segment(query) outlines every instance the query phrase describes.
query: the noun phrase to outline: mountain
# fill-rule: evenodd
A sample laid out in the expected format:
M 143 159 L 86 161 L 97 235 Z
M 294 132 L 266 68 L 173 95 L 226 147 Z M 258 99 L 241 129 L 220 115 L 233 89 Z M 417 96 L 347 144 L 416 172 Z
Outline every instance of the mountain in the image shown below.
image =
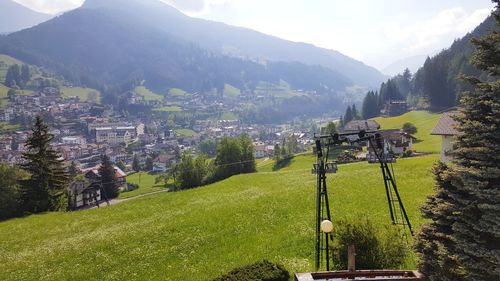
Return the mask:
M 404 72 L 404 71 L 407 67 L 409 69 L 411 73 L 415 73 L 420 67 L 422 67 L 427 57 L 426 55 L 415 55 L 417 56 L 413 56 L 406 58 L 401 59 L 394 62 L 387 66 L 382 69 L 382 73 L 392 76 L 395 76 Z
M 87 0 L 82 7 L 91 8 L 119 9 L 130 17 L 145 21 L 150 25 L 190 42 L 194 42 L 203 47 L 234 56 L 275 61 L 295 61 L 307 64 L 324 66 L 342 73 L 357 84 L 364 86 L 377 86 L 387 78 L 376 69 L 365 65 L 336 51 L 316 47 L 310 44 L 289 41 L 244 28 L 236 27 L 217 22 L 188 17 L 172 7 L 155 0 L 129 0 L 124 4 L 122 0 Z
M 291 42 L 246 29 L 188 17 L 165 3 L 155 0 L 87 0 L 81 8 L 66 13 L 35 27 L 0 37 L 0 53 L 4 53 L 30 63 L 44 66 L 62 75 L 75 83 L 102 89 L 108 84 L 116 85 L 123 82 L 144 79 L 149 88 L 162 92 L 169 88 L 176 87 L 191 91 L 205 91 L 215 88 L 222 89 L 226 83 L 242 89 L 253 89 L 259 81 L 277 83 L 281 80 L 288 82 L 292 88 L 325 92 L 338 91 L 350 85 L 370 85 L 384 76 L 375 70 L 336 52 L 317 48 L 311 45 Z
M 469 41 L 473 38 L 478 38 L 483 37 L 494 30 L 498 32 L 499 28 L 496 24 L 494 18 L 490 16 L 474 30 L 462 38 L 455 41 L 450 48 L 443 50 L 435 56 L 426 59 L 425 63 L 415 74 L 413 80 L 413 94 L 417 96 L 424 97 L 429 101 L 431 108 L 436 109 L 442 109 L 451 107 L 457 104 L 461 92 L 471 89 L 469 85 L 456 78 L 461 74 L 479 76 L 483 79 L 488 79 L 487 75 L 470 64 L 470 59 L 476 47 Z
M 0 0 L 0 34 L 18 31 L 27 28 L 31 27 L 48 20 L 53 17 L 50 15 L 37 12 L 30 9 L 11 0 Z

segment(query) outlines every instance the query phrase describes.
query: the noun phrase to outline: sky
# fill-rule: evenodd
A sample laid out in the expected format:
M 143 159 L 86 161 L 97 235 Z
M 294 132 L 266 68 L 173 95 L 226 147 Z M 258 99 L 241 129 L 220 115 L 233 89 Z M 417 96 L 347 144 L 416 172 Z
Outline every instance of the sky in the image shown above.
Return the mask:
M 490 0 L 344 0 L 161 0 L 174 6 L 186 14 L 195 17 L 218 21 L 237 26 L 248 28 L 289 40 L 311 43 L 317 46 L 335 50 L 382 70 L 393 62 L 411 57 L 432 55 L 445 48 L 449 47 L 453 41 L 471 31 L 489 15 L 494 5 Z M 14 0 L 19 3 L 38 11 L 57 14 L 80 6 L 84 0 Z

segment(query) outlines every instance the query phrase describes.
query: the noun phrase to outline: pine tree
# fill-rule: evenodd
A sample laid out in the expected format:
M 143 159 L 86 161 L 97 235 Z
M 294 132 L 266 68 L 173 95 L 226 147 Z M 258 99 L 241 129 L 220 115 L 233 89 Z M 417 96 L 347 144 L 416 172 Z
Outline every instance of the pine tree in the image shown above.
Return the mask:
M 114 167 L 107 155 L 103 154 L 101 157 L 101 165 L 99 169 L 99 174 L 101 178 L 101 181 L 105 197 L 105 198 L 110 199 L 116 198 L 119 194 L 118 179 L 117 179 Z
M 27 152 L 23 153 L 23 158 L 25 162 L 21 167 L 32 175 L 29 179 L 21 181 L 21 198 L 25 212 L 32 213 L 36 213 L 48 211 L 54 211 L 65 210 L 67 207 L 67 193 L 68 175 L 58 154 L 50 145 L 53 137 L 49 132 L 48 126 L 43 121 L 41 117 L 37 117 L 34 125 L 32 129 L 32 134 L 26 142 Z
M 353 104 L 351 108 L 352 108 L 352 112 L 353 120 L 355 120 L 359 119 L 359 112 L 358 112 L 355 104 Z
M 251 138 L 246 134 L 244 134 L 239 137 L 239 141 L 240 143 L 242 156 L 241 160 L 242 164 L 241 165 L 241 173 L 252 173 L 256 172 L 256 165 L 254 153 L 254 147 Z
M 68 169 L 68 174 L 70 179 L 72 180 L 78 175 L 79 171 L 77 167 L 75 162 L 73 161 L 72 160 L 71 164 Z
M 20 75 L 20 79 L 22 80 L 23 84 L 26 84 L 31 78 L 30 70 L 28 65 L 24 64 L 23 64 L 21 68 Z
M 140 167 L 139 160 L 137 156 L 138 155 L 134 155 L 134 156 L 132 164 L 132 168 L 135 172 L 139 172 L 140 171 Z
M 424 227 L 419 235 L 416 248 L 421 255 L 420 270 L 432 280 L 500 280 L 500 195 L 500 113 L 500 48 L 500 34 L 497 29 L 484 38 L 471 41 L 478 47 L 472 59 L 474 65 L 489 74 L 489 78 L 486 82 L 474 77 L 462 77 L 474 86 L 474 91 L 464 93 L 461 102 L 460 118 L 456 118 L 460 134 L 455 141 L 456 148 L 450 164 L 439 163 L 434 171 L 437 181 L 437 193 L 429 199 L 423 209 L 423 215 L 432 221 Z M 500 14 L 494 13 L 496 20 L 500 25 Z M 500 1 L 497 1 L 497 9 Z
M 346 124 L 354 119 L 352 110 L 351 106 L 348 106 L 346 110 L 346 112 L 343 119 L 344 124 Z

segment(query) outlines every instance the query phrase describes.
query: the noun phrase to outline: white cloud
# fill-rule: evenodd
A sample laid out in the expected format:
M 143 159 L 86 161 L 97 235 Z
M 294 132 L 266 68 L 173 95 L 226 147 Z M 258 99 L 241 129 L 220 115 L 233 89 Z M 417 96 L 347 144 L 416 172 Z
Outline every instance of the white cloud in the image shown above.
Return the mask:
M 417 52 L 438 45 L 442 45 L 443 41 L 446 41 L 461 37 L 481 23 L 490 13 L 491 9 L 480 9 L 469 14 L 461 7 L 448 9 L 441 12 L 433 18 L 420 22 L 404 26 L 396 24 L 388 24 L 384 31 L 384 36 L 386 40 L 390 40 L 397 44 L 405 44 L 410 52 Z
M 408 24 L 402 24 L 399 22 L 387 22 L 383 24 L 380 30 L 379 39 L 385 44 L 378 46 L 381 48 L 363 56 L 363 60 L 377 67 L 382 68 L 391 63 L 394 59 L 388 59 L 396 54 L 400 58 L 410 57 L 418 55 L 432 55 L 442 49 L 449 47 L 453 40 L 459 38 L 463 37 L 466 33 L 471 31 L 483 21 L 491 13 L 491 9 L 478 9 L 468 13 L 463 7 L 456 7 L 441 11 L 433 17 L 421 21 Z
M 57 14 L 81 6 L 84 0 L 13 0 L 16 2 L 37 11 L 50 14 Z
M 222 6 L 230 4 L 237 0 L 161 0 L 167 3 L 172 5 L 185 13 L 191 16 L 201 16 L 209 14 L 212 10 L 214 8 L 218 6 Z

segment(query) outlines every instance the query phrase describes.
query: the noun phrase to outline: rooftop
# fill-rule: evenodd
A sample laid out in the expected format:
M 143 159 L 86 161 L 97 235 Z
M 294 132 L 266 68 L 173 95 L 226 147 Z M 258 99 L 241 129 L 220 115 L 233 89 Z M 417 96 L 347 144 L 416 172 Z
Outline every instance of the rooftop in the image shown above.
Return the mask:
M 453 112 L 448 112 L 443 114 L 434 129 L 432 130 L 431 135 L 439 135 L 450 136 L 454 136 L 459 134 L 459 132 L 456 128 L 457 124 L 459 123 L 452 118 L 453 116 L 458 114 L 459 113 L 455 111 Z

